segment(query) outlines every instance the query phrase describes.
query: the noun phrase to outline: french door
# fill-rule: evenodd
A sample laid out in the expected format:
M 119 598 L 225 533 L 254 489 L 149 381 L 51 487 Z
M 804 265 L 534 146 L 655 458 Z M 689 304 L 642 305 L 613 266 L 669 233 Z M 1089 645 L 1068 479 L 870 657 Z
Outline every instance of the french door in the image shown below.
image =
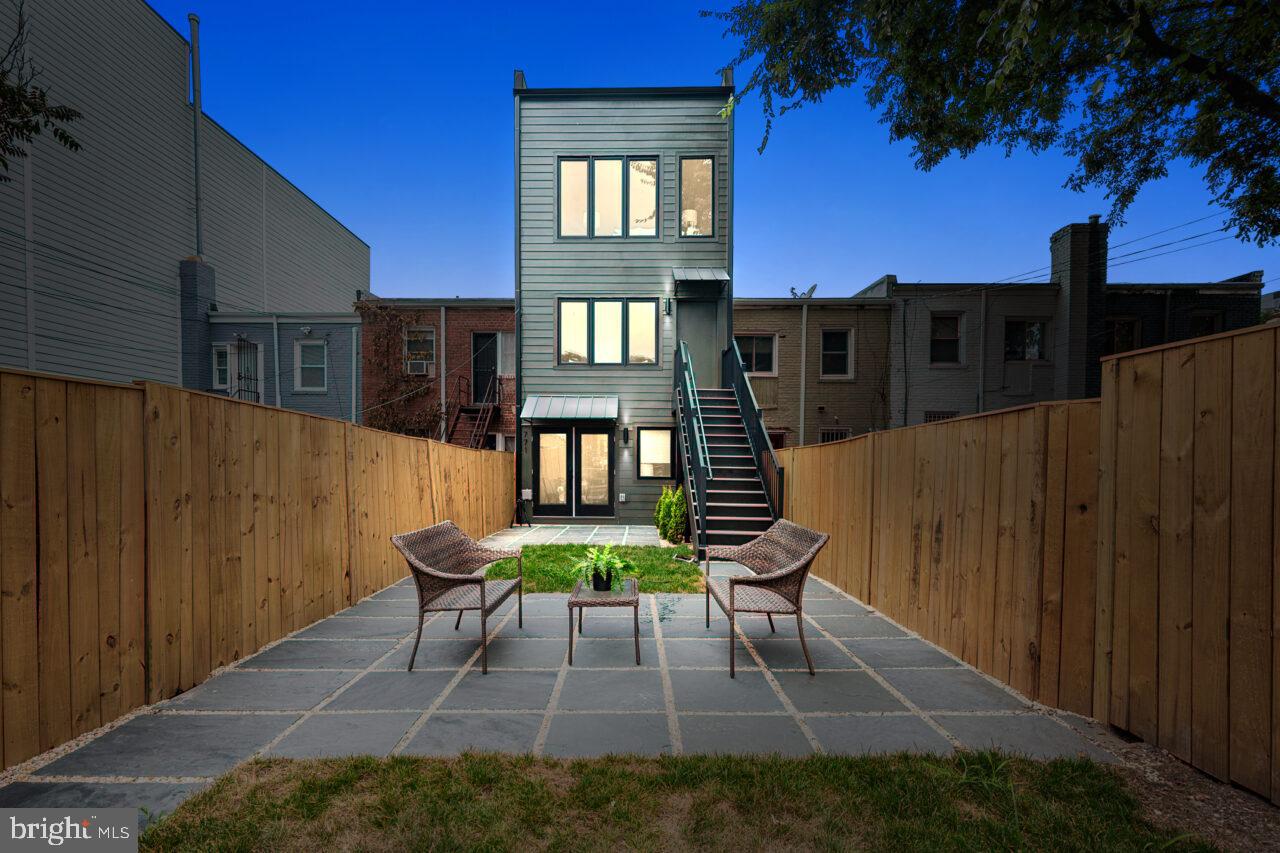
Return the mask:
M 535 515 L 582 517 L 613 516 L 614 453 L 612 428 L 596 426 L 537 427 L 534 432 L 535 445 L 533 462 Z

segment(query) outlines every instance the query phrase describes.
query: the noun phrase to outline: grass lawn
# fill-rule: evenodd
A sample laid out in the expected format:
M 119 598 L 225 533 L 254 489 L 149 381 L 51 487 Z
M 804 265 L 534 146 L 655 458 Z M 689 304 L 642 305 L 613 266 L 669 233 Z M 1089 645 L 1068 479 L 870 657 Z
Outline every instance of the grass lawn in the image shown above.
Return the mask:
M 640 592 L 696 593 L 704 591 L 704 583 L 701 569 L 698 565 L 677 560 L 677 556 L 690 557 L 693 551 L 687 546 L 672 548 L 653 546 L 615 546 L 613 550 L 620 557 L 633 563 L 637 570 L 625 575 L 638 577 Z M 572 571 L 573 565 L 586 555 L 589 545 L 575 544 L 556 544 L 523 546 L 524 593 L 571 592 L 579 576 Z M 495 579 L 516 577 L 516 560 L 504 560 L 488 568 L 487 577 Z
M 142 850 L 229 850 L 642 849 L 878 849 L 882 850 L 1151 849 L 1212 850 L 1196 837 L 1160 829 L 1144 820 L 1123 781 L 1111 770 L 1082 758 L 1041 763 L 989 753 L 963 753 L 947 758 L 904 755 L 860 758 L 818 756 L 802 759 L 686 756 L 656 759 L 618 757 L 573 761 L 481 754 L 448 759 L 398 757 L 389 759 L 259 760 L 239 767 L 147 829 L 140 840 Z

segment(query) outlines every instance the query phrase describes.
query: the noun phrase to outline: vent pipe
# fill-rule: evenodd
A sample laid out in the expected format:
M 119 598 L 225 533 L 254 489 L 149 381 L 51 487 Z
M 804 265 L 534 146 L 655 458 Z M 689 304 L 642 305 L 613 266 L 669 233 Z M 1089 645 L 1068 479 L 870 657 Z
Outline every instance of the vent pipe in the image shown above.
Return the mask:
M 201 175 L 201 140 L 202 104 L 201 71 L 199 45 L 199 17 L 194 13 L 189 13 L 191 74 L 193 106 L 193 159 L 195 226 L 195 256 L 203 257 Z

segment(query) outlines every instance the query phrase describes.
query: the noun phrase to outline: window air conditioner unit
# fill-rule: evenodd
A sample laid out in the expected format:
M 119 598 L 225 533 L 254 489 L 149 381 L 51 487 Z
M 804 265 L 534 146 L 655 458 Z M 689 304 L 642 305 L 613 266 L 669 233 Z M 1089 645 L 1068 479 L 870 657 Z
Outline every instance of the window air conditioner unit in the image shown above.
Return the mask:
M 407 361 L 407 373 L 411 375 L 434 375 L 434 364 L 425 360 L 416 359 Z

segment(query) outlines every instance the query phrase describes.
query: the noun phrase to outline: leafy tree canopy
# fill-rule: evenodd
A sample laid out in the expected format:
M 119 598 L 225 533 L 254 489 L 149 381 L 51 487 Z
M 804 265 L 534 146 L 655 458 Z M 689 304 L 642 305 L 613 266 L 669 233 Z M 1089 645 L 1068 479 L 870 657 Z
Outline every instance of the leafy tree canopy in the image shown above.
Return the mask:
M 750 68 L 738 98 L 753 91 L 761 100 L 766 120 L 762 151 L 777 118 L 838 88 L 860 85 L 894 140 L 910 140 L 917 167 L 928 170 L 953 153 L 965 156 L 984 144 L 1039 151 L 1058 146 L 1077 161 L 1064 185 L 1078 191 L 1088 186 L 1102 186 L 1112 202 L 1111 219 L 1118 224 L 1144 183 L 1165 176 L 1170 162 L 1181 158 L 1203 169 L 1210 194 L 1229 212 L 1227 224 L 1242 239 L 1264 244 L 1280 241 L 1280 4 L 1270 0 L 1215 1 L 1165 0 L 740 0 L 727 11 L 714 13 L 744 45 L 734 64 Z
M 80 144 L 65 127 L 80 117 L 80 113 L 68 106 L 51 103 L 47 89 L 37 83 L 41 72 L 30 59 L 27 52 L 27 23 L 22 3 L 15 3 L 16 23 L 15 33 L 0 58 L 0 183 L 11 181 L 7 174 L 12 159 L 25 159 L 29 146 L 37 135 L 47 129 L 56 141 L 73 151 L 79 150 Z

